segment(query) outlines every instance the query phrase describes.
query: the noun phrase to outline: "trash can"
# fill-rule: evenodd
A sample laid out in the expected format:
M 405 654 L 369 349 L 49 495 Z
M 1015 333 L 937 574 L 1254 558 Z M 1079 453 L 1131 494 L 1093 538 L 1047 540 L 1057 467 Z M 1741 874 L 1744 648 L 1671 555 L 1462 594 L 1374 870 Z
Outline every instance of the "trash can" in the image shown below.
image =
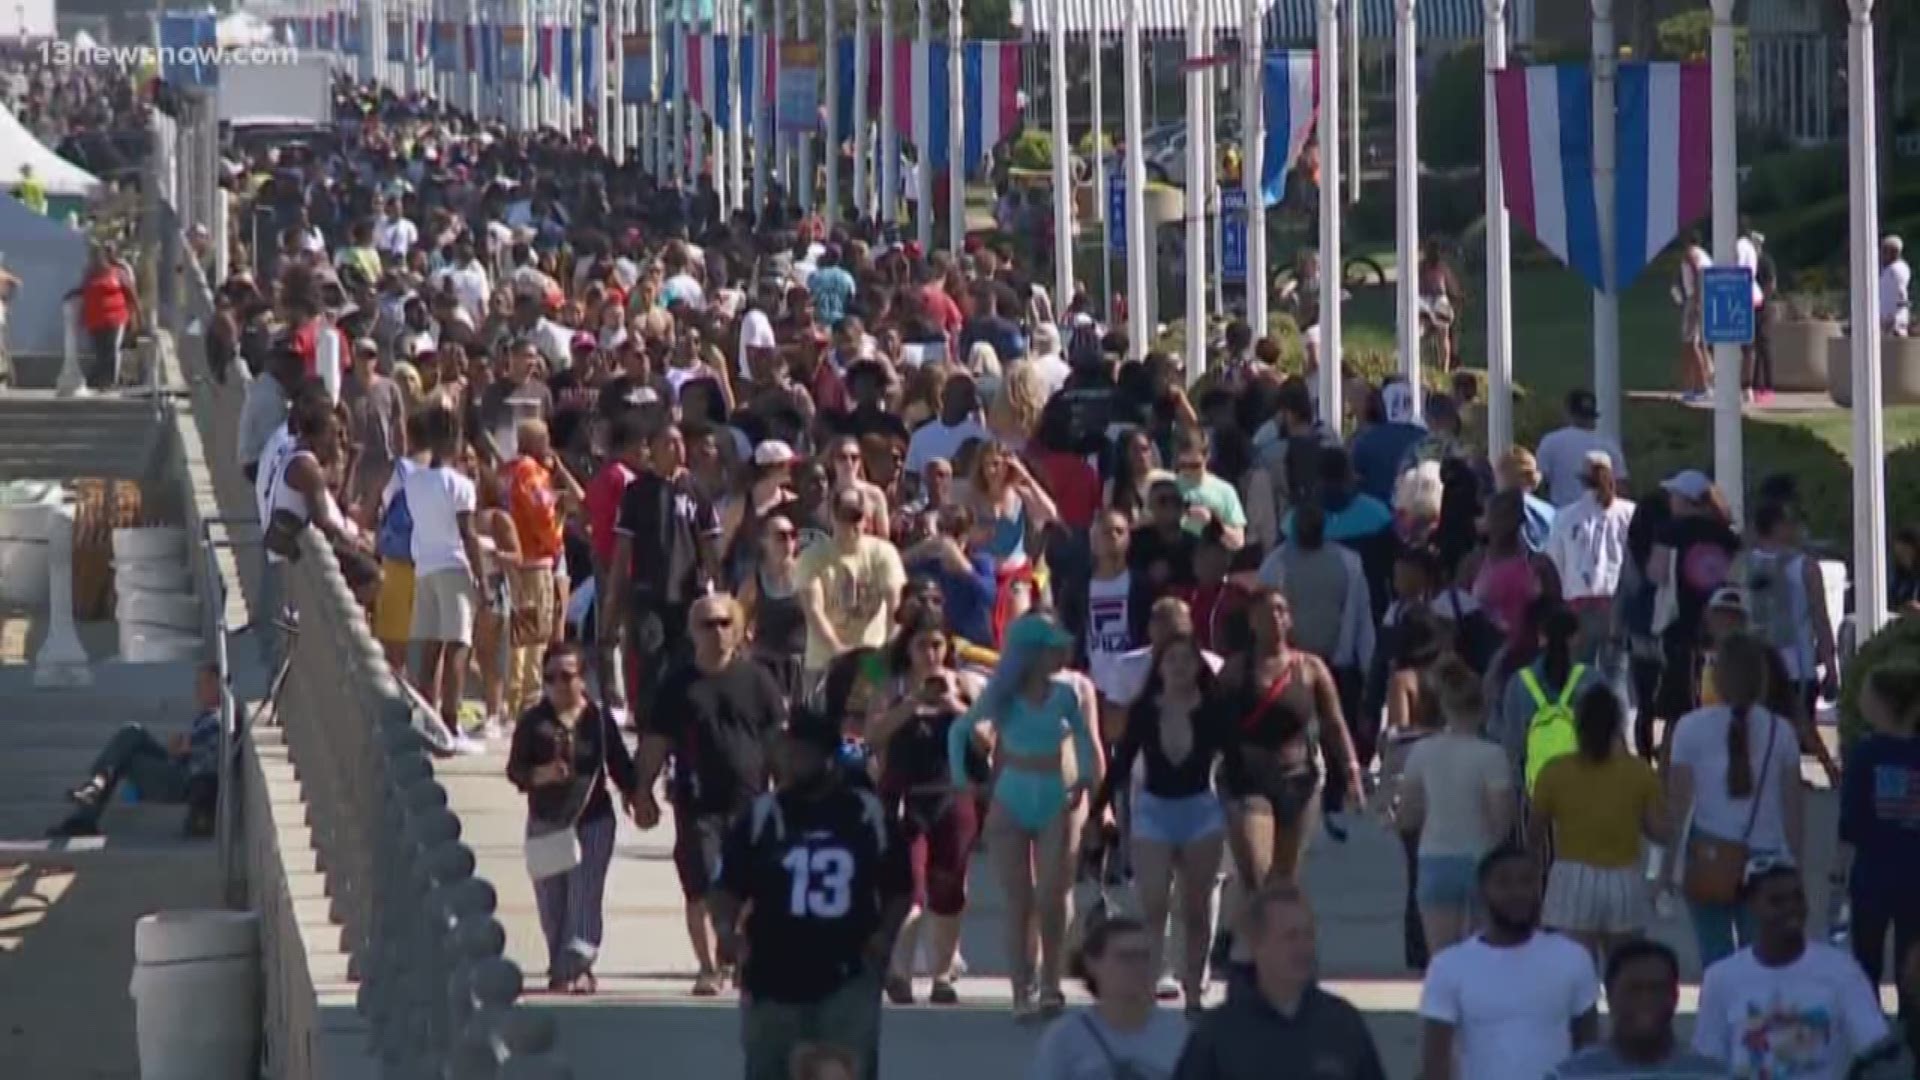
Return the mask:
M 260 951 L 258 918 L 254 913 L 219 910 L 157 912 L 138 919 L 135 930 L 135 959 L 130 988 L 136 1007 L 137 1046 L 142 1080 L 249 1080 L 257 1075 L 260 1022 Z

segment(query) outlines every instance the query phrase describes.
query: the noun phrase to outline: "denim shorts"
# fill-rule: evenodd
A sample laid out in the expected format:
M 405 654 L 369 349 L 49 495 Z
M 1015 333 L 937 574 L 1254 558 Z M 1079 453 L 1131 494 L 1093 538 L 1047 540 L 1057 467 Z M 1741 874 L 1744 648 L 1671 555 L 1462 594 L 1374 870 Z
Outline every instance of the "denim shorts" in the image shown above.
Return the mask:
M 1164 844 L 1178 848 L 1206 838 L 1224 830 L 1224 815 L 1218 798 L 1210 791 L 1183 798 L 1160 798 L 1141 789 L 1133 794 L 1132 832 L 1136 838 Z
M 1478 858 L 1468 855 L 1419 855 L 1416 902 L 1423 907 L 1471 910 L 1476 902 Z

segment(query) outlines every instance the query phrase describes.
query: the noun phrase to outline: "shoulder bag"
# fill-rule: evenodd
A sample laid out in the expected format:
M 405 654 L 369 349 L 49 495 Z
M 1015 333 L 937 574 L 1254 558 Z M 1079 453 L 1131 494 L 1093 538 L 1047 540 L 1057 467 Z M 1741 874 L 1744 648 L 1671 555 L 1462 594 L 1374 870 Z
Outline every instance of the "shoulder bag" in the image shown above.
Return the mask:
M 598 786 L 605 768 L 606 754 L 603 744 L 601 759 L 580 808 L 564 826 L 541 830 L 539 821 L 530 818 L 523 846 L 523 853 L 530 878 L 537 882 L 569 872 L 579 865 L 582 857 L 577 830 L 578 823 Z M 563 743 L 563 760 L 571 760 L 573 746 L 570 732 Z M 593 722 L 605 724 L 596 707 L 593 711 Z M 606 737 L 604 729 L 599 737 Z
M 1738 902 L 1750 853 L 1749 841 L 1756 822 L 1780 723 L 1771 713 L 1765 713 L 1770 724 L 1767 743 L 1752 795 L 1748 821 L 1739 840 L 1722 839 L 1701 833 L 1697 828 L 1690 834 L 1686 847 L 1686 860 L 1682 875 L 1682 894 L 1688 902 L 1701 905 L 1729 905 Z
M 1113 1080 L 1149 1080 L 1141 1067 L 1117 1054 L 1089 1014 L 1083 1012 L 1080 1017 L 1084 1026 L 1097 1045 L 1108 1066 L 1108 1076 Z

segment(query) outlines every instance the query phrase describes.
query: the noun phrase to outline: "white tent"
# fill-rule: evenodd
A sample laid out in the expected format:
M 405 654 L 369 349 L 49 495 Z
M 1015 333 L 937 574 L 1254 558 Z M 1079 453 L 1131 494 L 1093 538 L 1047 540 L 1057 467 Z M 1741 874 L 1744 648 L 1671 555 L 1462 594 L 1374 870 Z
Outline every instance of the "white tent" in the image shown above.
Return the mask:
M 217 22 L 216 39 L 221 48 L 233 48 L 270 45 L 274 43 L 273 26 L 265 20 L 249 12 L 241 11 L 223 17 Z
M 5 329 L 8 347 L 14 356 L 60 356 L 64 347 L 64 294 L 78 284 L 86 267 L 89 243 L 87 236 L 56 220 L 37 214 L 11 198 L 0 197 L 0 263 L 22 281 L 7 307 Z
M 49 196 L 89 197 L 101 188 L 102 182 L 78 166 L 62 158 L 46 147 L 18 121 L 10 110 L 0 106 L 0 189 L 10 191 L 17 185 L 22 165 L 30 165 Z

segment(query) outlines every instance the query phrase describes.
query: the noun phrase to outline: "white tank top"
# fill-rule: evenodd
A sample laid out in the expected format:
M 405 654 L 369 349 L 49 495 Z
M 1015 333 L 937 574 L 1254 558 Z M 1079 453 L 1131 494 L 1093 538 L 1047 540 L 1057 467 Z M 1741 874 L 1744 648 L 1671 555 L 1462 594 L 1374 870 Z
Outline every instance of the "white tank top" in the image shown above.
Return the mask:
M 287 455 L 269 487 L 267 495 L 268 521 L 278 511 L 285 511 L 294 515 L 302 521 L 311 523 L 313 519 L 312 509 L 306 496 L 288 483 L 287 475 L 293 463 L 304 457 L 318 461 L 310 451 L 296 450 Z M 330 517 L 337 522 L 341 518 L 331 493 L 323 487 L 322 496 Z M 284 562 L 283 558 L 269 551 L 268 555 L 270 562 Z

